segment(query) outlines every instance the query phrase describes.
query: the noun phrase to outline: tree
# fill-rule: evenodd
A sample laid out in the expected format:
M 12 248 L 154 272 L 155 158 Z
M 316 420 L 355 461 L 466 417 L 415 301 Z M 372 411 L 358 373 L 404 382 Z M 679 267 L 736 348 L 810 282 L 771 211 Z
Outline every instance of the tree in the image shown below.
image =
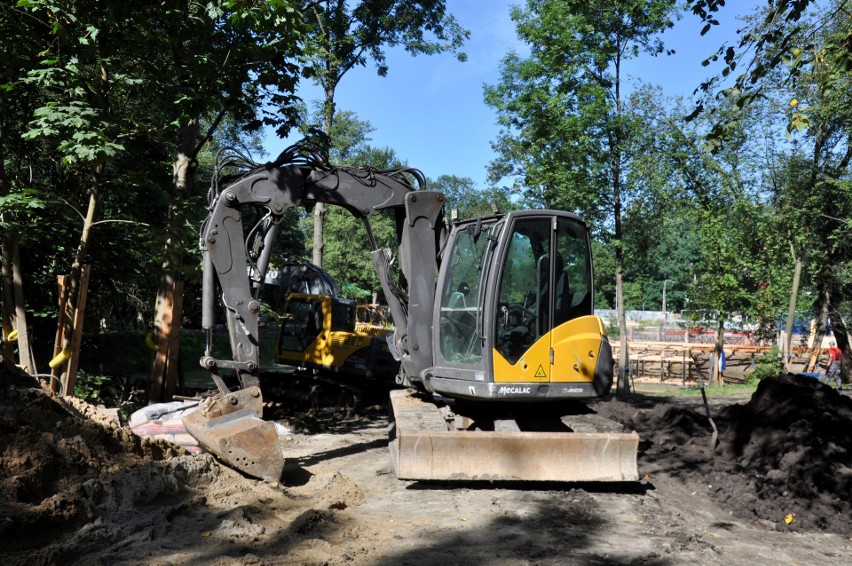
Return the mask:
M 29 71 L 27 80 L 46 93 L 47 100 L 36 110 L 25 139 L 45 138 L 52 140 L 66 165 L 79 168 L 80 173 L 89 179 L 87 206 L 77 248 L 72 263 L 65 294 L 66 307 L 62 345 L 63 353 L 70 352 L 82 265 L 86 257 L 108 168 L 125 149 L 122 139 L 128 131 L 135 131 L 132 112 L 136 105 L 126 105 L 126 98 L 139 81 L 124 66 L 125 47 L 115 34 L 118 29 L 136 29 L 140 24 L 139 13 L 131 8 L 119 7 L 107 14 L 84 3 L 67 5 L 46 0 L 19 2 L 50 34 L 41 36 L 51 41 L 41 46 L 46 58 Z
M 686 309 L 694 272 L 702 247 L 698 220 L 694 204 L 686 199 L 670 198 L 656 202 L 635 201 L 625 210 L 624 227 L 625 257 L 624 280 L 641 283 L 640 304 L 635 304 L 626 296 L 625 303 L 626 309 L 649 308 L 663 310 L 663 297 L 665 293 L 665 311 L 676 312 Z
M 629 153 L 633 156 L 627 182 L 636 189 L 648 185 L 642 192 L 645 198 L 632 201 L 627 208 L 625 220 L 626 279 L 645 281 L 645 292 L 659 298 L 661 290 L 655 282 L 670 282 L 680 293 L 681 306 L 685 306 L 688 292 L 690 310 L 697 313 L 713 313 L 718 333 L 717 356 L 723 351 L 724 326 L 735 316 L 742 316 L 745 322 L 758 323 L 759 332 L 774 331 L 775 315 L 779 310 L 778 292 L 788 280 L 793 266 L 778 254 L 777 237 L 778 229 L 765 201 L 766 172 L 773 170 L 773 139 L 778 136 L 777 123 L 771 120 L 772 104 L 753 104 L 750 113 L 740 119 L 727 144 L 710 153 L 704 143 L 704 133 L 710 128 L 705 117 L 685 123 L 681 118 L 685 112 L 680 101 L 664 103 L 662 93 L 657 88 L 640 88 L 632 95 L 629 107 L 635 121 L 645 125 L 630 141 Z M 736 106 L 723 100 L 717 113 L 736 112 Z
M 299 76 L 295 58 L 301 51 L 301 16 L 295 9 L 296 2 L 291 0 L 256 3 L 246 3 L 221 0 L 206 3 L 195 0 L 178 0 L 151 12 L 151 20 L 156 23 L 144 38 L 150 62 L 144 67 L 150 78 L 162 86 L 161 115 L 164 119 L 160 127 L 173 129 L 176 141 L 172 163 L 171 199 L 165 229 L 165 253 L 154 321 L 155 335 L 159 338 L 165 314 L 165 297 L 171 287 L 184 278 L 181 274 L 184 251 L 192 238 L 187 231 L 191 211 L 199 208 L 190 198 L 199 153 L 225 118 L 249 132 L 256 132 L 264 125 L 275 126 L 280 136 L 286 135 L 297 120 L 294 92 Z M 172 314 L 179 321 L 180 311 Z
M 844 265 L 852 261 L 852 247 L 848 243 L 849 218 L 852 213 L 852 199 L 844 179 L 847 175 L 852 154 L 852 82 L 851 65 L 843 74 L 823 54 L 824 60 L 818 56 L 800 67 L 795 78 L 793 95 L 796 102 L 792 113 L 807 113 L 807 122 L 798 145 L 809 162 L 806 167 L 809 211 L 808 224 L 800 228 L 810 235 L 807 251 L 801 254 L 809 258 L 819 309 L 817 332 L 819 337 L 832 321 L 839 327 L 843 327 L 841 314 L 837 308 L 845 299 L 842 293 L 847 286 L 841 274 L 846 271 Z M 852 35 L 852 17 L 847 11 L 840 16 L 833 14 L 834 19 L 817 33 L 804 38 L 811 40 L 817 53 L 830 53 L 833 45 L 845 41 Z M 852 359 L 852 355 L 844 332 L 840 332 L 837 338 L 848 364 Z M 845 4 L 836 1 L 834 8 Z
M 1 198 L 4 237 L 19 236 L 23 271 L 27 277 L 27 298 L 37 326 L 55 313 L 56 270 L 66 271 L 71 241 L 80 236 L 70 228 L 85 217 L 82 199 L 89 195 L 85 183 L 92 164 L 77 155 L 67 159 L 57 149 L 65 138 L 85 152 L 86 136 L 98 135 L 85 122 L 86 113 L 80 111 L 82 127 L 75 123 L 74 110 L 90 102 L 93 107 L 102 107 L 95 94 L 82 85 L 93 84 L 92 62 L 101 52 L 112 76 L 111 84 L 109 120 L 101 121 L 105 131 L 119 132 L 119 144 L 125 148 L 108 159 L 97 201 L 96 218 L 91 227 L 100 241 L 100 246 L 87 246 L 86 262 L 96 266 L 107 253 L 116 262 L 108 266 L 103 279 L 111 287 L 121 287 L 99 296 L 94 275 L 87 316 L 115 312 L 119 303 L 139 296 L 124 286 L 134 276 L 151 269 L 146 260 L 160 253 L 156 248 L 144 249 L 152 239 L 140 233 L 139 226 L 163 215 L 156 208 L 163 201 L 156 196 L 169 181 L 161 175 L 163 143 L 145 117 L 160 115 L 150 109 L 151 96 L 146 96 L 121 78 L 145 50 L 130 47 L 135 35 L 122 31 L 127 51 L 122 51 L 109 27 L 135 22 L 126 29 L 135 31 L 148 20 L 129 13 L 125 6 L 105 14 L 102 6 L 84 2 L 66 3 L 53 13 L 48 3 L 2 3 L 0 23 L 3 27 L 2 94 L 5 104 L 2 137 L 2 167 L 9 194 Z M 63 88 L 77 82 L 77 101 L 68 105 L 76 93 Z M 83 40 L 74 39 L 72 29 L 82 30 Z M 72 9 L 74 18 L 65 18 L 63 8 Z M 53 57 L 49 47 L 61 50 L 61 57 Z M 151 190 L 145 198 L 137 199 L 138 191 Z M 136 228 L 125 220 L 139 220 Z M 39 120 L 33 121 L 35 111 L 40 109 Z M 29 131 L 28 140 L 21 139 Z M 12 303 L 4 300 L 4 308 Z
M 99 2 L 60 3 L 49 0 L 22 0 L 19 4 L 38 31 L 39 44 L 31 49 L 31 54 L 40 53 L 40 59 L 27 67 L 29 85 L 38 92 L 37 110 L 25 138 L 50 143 L 63 157 L 62 167 L 84 173 L 92 179 L 87 190 L 89 202 L 77 252 L 72 264 L 69 308 L 73 308 L 80 267 L 90 248 L 91 229 L 112 219 L 98 220 L 100 206 L 110 198 L 114 186 L 139 187 L 139 171 L 148 173 L 162 167 L 163 157 L 150 149 L 152 144 L 173 153 L 171 183 L 160 180 L 159 193 L 170 184 L 175 192 L 170 212 L 158 211 L 158 218 L 170 218 L 163 241 L 169 242 L 164 272 L 166 280 L 176 280 L 182 253 L 190 243 L 186 227 L 195 223 L 189 211 L 202 211 L 202 206 L 187 200 L 198 153 L 227 115 L 246 129 L 256 131 L 264 124 L 276 125 L 283 133 L 296 121 L 290 105 L 298 75 L 294 52 L 299 49 L 299 16 L 289 0 L 259 3 L 178 1 L 155 4 L 110 3 L 108 10 Z M 132 150 L 134 159 L 152 158 L 151 167 L 123 161 Z M 160 199 L 150 194 L 144 210 L 153 210 Z M 67 208 L 76 209 L 71 198 Z M 130 215 L 144 216 L 134 209 Z
M 621 339 L 618 392 L 626 391 L 627 383 L 624 369 L 627 364 L 626 321 L 624 315 L 622 209 L 625 197 L 624 176 L 629 164 L 625 162 L 625 145 L 636 128 L 625 115 L 622 88 L 624 62 L 644 51 L 656 55 L 664 50 L 656 36 L 671 25 L 676 2 L 667 0 L 618 2 L 593 4 L 572 0 L 527 0 L 525 8 L 512 8 L 519 38 L 530 46 L 530 56 L 523 58 L 513 52 L 503 60 L 500 84 L 485 89 L 485 101 L 497 109 L 499 123 L 504 128 L 493 146 L 500 156 L 491 168 L 491 181 L 514 174 L 533 197 L 547 205 L 582 212 L 598 231 L 611 230 L 615 256 L 616 299 Z
M 740 111 L 713 115 L 717 121 L 708 134 L 708 146 L 716 152 L 724 147 L 732 132 L 740 127 L 738 123 L 759 101 L 780 100 L 785 111 L 779 118 L 786 124 L 788 137 L 794 140 L 777 171 L 787 171 L 786 178 L 775 177 L 772 188 L 776 213 L 787 220 L 786 241 L 799 272 L 813 284 L 814 295 L 818 297 L 818 334 L 828 327 L 829 320 L 843 321 L 837 306 L 844 303 L 845 283 L 839 273 L 845 273 L 850 250 L 843 235 L 849 228 L 850 201 L 844 180 L 852 157 L 852 135 L 850 115 L 850 75 L 852 60 L 848 47 L 852 28 L 848 0 L 835 0 L 822 9 L 814 2 L 783 0 L 769 5 L 743 28 L 738 46 L 721 48 L 715 58 L 724 52 L 725 66 L 722 79 L 740 66 L 746 69 L 735 78 L 733 86 L 720 92 Z M 695 3 L 694 11 L 712 23 L 711 11 L 723 3 L 707 0 Z M 720 80 L 718 76 L 700 87 L 710 96 Z M 706 96 L 690 117 L 695 117 L 705 110 Z M 790 298 L 788 312 L 796 312 L 796 292 Z M 837 342 L 846 347 L 842 329 Z M 846 367 L 852 362 L 852 357 L 847 357 Z
M 7 338 L 14 330 L 18 330 L 21 341 L 22 365 L 33 366 L 32 362 L 24 364 L 25 353 L 26 322 L 22 300 L 23 294 L 20 257 L 16 252 L 19 246 L 18 234 L 25 234 L 27 211 L 45 206 L 43 201 L 31 191 L 24 192 L 13 186 L 16 175 L 16 164 L 25 151 L 21 142 L 21 126 L 32 113 L 28 88 L 22 81 L 28 69 L 35 61 L 36 48 L 42 35 L 33 26 L 24 12 L 15 8 L 8 2 L 0 5 L 0 51 L 4 52 L 0 64 L 0 156 L 0 229 L 3 235 L 0 239 L 0 256 L 2 263 L 2 329 L 4 355 L 9 359 L 13 359 L 13 342 Z M 34 367 L 27 367 L 31 373 Z
M 827 10 L 818 10 L 816 0 L 778 0 L 766 4 L 751 20 L 751 24 L 738 31 L 739 41 L 734 45 L 724 44 L 702 64 L 706 66 L 722 59 L 725 65 L 718 75 L 701 84 L 695 91 L 704 95 L 690 116 L 690 120 L 703 113 L 709 97 L 719 94 L 729 99 L 740 108 L 746 108 L 749 103 L 762 97 L 772 82 L 766 80 L 783 64 L 788 70 L 786 77 L 779 78 L 785 83 L 795 82 L 803 71 L 816 64 L 824 67 L 826 71 L 825 81 L 829 88 L 841 88 L 852 68 L 852 54 L 849 49 L 849 32 L 818 41 L 822 29 L 840 26 L 849 18 L 850 0 L 834 0 Z M 702 36 L 719 23 L 714 15 L 725 6 L 725 0 L 689 0 L 688 6 L 705 24 L 701 32 Z M 736 125 L 729 117 L 722 116 L 707 135 L 713 147 L 720 145 Z M 802 130 L 808 126 L 808 113 L 794 109 L 787 122 L 787 131 Z M 730 77 L 734 77 L 733 84 L 717 92 L 723 82 Z M 734 74 L 738 69 L 742 71 L 739 75 Z
M 424 54 L 429 55 L 449 50 L 457 51 L 469 35 L 446 11 L 445 0 L 361 0 L 351 10 L 344 0 L 327 0 L 312 4 L 309 9 L 312 22 L 307 51 L 305 75 L 322 87 L 324 95 L 322 110 L 322 132 L 330 138 L 335 114 L 335 92 L 345 74 L 357 66 L 365 66 L 370 58 L 374 61 L 380 76 L 385 76 L 388 71 L 384 49 L 400 46 L 413 55 Z M 323 222 L 326 208 L 321 202 L 314 207 L 313 263 L 322 267 L 324 247 Z M 465 56 L 460 53 L 459 58 L 463 60 Z

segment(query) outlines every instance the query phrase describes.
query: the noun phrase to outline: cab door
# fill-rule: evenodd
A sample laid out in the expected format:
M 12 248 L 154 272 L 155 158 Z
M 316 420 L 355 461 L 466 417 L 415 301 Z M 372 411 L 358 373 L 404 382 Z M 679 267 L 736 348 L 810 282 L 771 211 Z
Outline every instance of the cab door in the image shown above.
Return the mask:
M 561 217 L 556 219 L 553 246 L 553 262 L 551 266 L 551 306 L 550 356 L 550 382 L 592 382 L 595 378 L 605 330 L 600 319 L 594 316 L 591 255 L 589 238 L 585 225 L 578 221 Z
M 586 334 L 585 324 L 579 318 L 592 313 L 591 268 L 587 230 L 583 222 L 572 214 L 550 211 L 516 216 L 509 230 L 496 290 L 496 306 L 492 332 L 494 382 L 538 383 L 557 381 L 588 380 L 572 370 L 577 363 L 575 349 L 577 335 Z

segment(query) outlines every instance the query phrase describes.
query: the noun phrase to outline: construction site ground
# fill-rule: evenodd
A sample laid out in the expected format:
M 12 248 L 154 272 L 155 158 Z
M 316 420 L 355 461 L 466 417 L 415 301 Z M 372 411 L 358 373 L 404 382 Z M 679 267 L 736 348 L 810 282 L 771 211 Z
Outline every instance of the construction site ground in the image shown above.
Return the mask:
M 190 455 L 166 443 L 137 437 L 84 402 L 51 398 L 35 381 L 4 362 L 0 379 L 0 553 L 6 566 L 17 564 L 402 564 L 433 565 L 466 564 L 512 565 L 521 564 L 797 564 L 846 565 L 852 558 L 852 398 L 804 376 L 785 376 L 764 380 L 752 396 L 711 398 L 709 411 L 718 430 L 718 445 L 711 448 L 711 427 L 699 397 L 667 397 L 638 393 L 592 404 L 601 415 L 621 421 L 640 433 L 639 462 L 641 481 L 615 484 L 431 483 L 396 480 L 387 449 L 386 391 L 291 375 L 265 379 L 268 416 L 295 431 L 280 440 L 288 461 L 281 484 L 249 479 L 217 463 L 210 455 Z

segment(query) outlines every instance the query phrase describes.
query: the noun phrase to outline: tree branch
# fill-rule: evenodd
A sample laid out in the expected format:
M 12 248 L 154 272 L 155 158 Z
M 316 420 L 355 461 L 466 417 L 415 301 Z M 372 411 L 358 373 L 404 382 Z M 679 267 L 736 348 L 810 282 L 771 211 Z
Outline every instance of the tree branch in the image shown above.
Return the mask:
M 195 159 L 202 148 L 213 135 L 226 114 L 226 108 L 223 106 L 203 137 L 201 139 L 193 151 L 192 159 Z
M 151 226 L 147 223 L 129 220 L 121 220 L 115 219 L 117 220 L 103 220 L 94 222 L 90 225 L 93 227 L 100 224 L 111 223 L 125 223 L 137 225 L 145 227 L 149 227 Z
M 67 206 L 77 213 L 81 220 L 85 221 L 85 215 L 78 209 L 72 205 L 67 201 L 61 197 L 56 197 L 57 199 L 61 201 Z

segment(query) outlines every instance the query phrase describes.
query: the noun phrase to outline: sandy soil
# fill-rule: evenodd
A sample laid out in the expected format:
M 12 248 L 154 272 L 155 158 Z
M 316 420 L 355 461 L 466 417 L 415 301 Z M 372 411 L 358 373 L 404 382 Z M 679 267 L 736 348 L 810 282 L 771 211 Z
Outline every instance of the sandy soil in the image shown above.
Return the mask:
M 503 565 L 532 564 L 848 564 L 852 555 L 852 515 L 850 511 L 852 400 L 810 380 L 791 376 L 765 381 L 751 399 L 712 400 L 711 413 L 719 432 L 718 446 L 711 450 L 711 429 L 699 400 L 664 399 L 635 395 L 623 400 L 594 404 L 599 413 L 630 425 L 640 433 L 640 482 L 623 484 L 422 483 L 396 480 L 387 451 L 385 405 L 382 394 L 300 378 L 265 385 L 270 399 L 269 415 L 299 431 L 281 440 L 288 462 L 281 485 L 248 479 L 205 456 L 191 456 L 170 445 L 139 439 L 80 402 L 59 402 L 5 364 L 0 375 L 0 553 L 8 564 L 482 564 Z

